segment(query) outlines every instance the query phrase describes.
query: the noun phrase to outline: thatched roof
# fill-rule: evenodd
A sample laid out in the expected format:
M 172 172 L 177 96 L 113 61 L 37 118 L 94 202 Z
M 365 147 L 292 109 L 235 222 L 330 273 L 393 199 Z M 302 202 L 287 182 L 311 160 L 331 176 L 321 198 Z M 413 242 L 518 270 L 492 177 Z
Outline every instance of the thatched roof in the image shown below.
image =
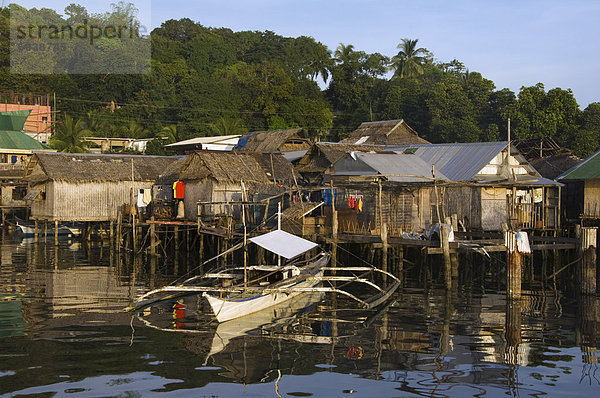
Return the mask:
M 35 152 L 25 169 L 25 180 L 32 182 L 40 182 L 48 180 L 55 180 L 77 182 L 104 182 L 129 181 L 133 179 L 137 181 L 155 181 L 161 173 L 165 171 L 172 162 L 176 161 L 179 157 L 150 156 L 118 154 L 83 154 Z
M 299 162 L 297 168 L 302 173 L 321 173 L 327 169 L 332 164 L 344 156 L 344 154 L 350 151 L 370 152 L 371 151 L 382 151 L 386 147 L 379 145 L 361 145 L 338 143 L 319 142 L 314 144 L 306 154 Z
M 289 129 L 263 132 L 254 132 L 243 134 L 240 138 L 236 147 L 234 150 L 240 152 L 278 152 L 291 151 L 310 148 L 310 141 L 304 138 L 299 137 L 298 134 L 302 129 Z
M 165 171 L 160 174 L 156 182 L 159 185 L 171 185 L 179 179 L 179 174 L 185 164 L 187 160 L 187 156 L 183 156 L 169 164 Z
M 364 122 L 345 139 L 339 142 L 346 143 L 370 144 L 383 145 L 397 145 L 426 144 L 430 142 L 418 136 L 417 132 L 410 127 L 403 119 L 396 120 L 369 122 Z
M 519 152 L 529 160 L 563 154 L 570 153 L 571 151 L 561 147 L 550 137 L 546 137 L 542 138 L 537 138 L 521 140 L 515 140 L 511 141 L 511 145 L 519 150 Z
M 582 159 L 569 152 L 546 157 L 533 159 L 530 162 L 533 167 L 545 178 L 554 179 L 582 161 Z
M 220 152 L 201 152 L 192 153 L 179 174 L 179 178 L 183 180 L 200 180 L 211 178 L 219 182 L 228 183 L 238 183 L 242 180 L 248 183 L 271 184 L 275 183 L 294 184 L 294 176 L 297 181 L 300 177 L 294 169 L 291 163 L 280 154 L 256 154 Z

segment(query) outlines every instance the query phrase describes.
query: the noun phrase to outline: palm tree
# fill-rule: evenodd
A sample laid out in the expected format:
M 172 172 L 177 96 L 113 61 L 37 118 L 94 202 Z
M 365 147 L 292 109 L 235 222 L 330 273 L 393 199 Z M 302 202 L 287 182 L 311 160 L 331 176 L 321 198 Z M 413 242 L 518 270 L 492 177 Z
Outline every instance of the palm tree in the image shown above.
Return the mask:
M 149 134 L 148 130 L 144 128 L 135 121 L 131 119 L 127 124 L 121 127 L 121 132 L 124 137 L 141 139 L 142 138 L 147 138 Z
M 219 136 L 234 135 L 241 133 L 243 129 L 239 119 L 236 119 L 228 117 L 221 117 L 214 122 L 210 124 L 210 126 L 215 136 Z
M 389 69 L 394 70 L 394 78 L 414 77 L 423 74 L 423 65 L 427 60 L 429 53 L 427 49 L 421 47 L 417 48 L 418 39 L 413 40 L 404 38 L 400 44 L 396 47 L 401 50 L 392 59 L 392 64 Z
M 177 142 L 181 140 L 179 136 L 178 135 L 176 125 L 168 125 L 170 126 L 165 126 L 158 134 L 157 132 L 157 137 L 160 137 L 164 139 L 164 145 L 171 144 Z
M 53 136 L 50 139 L 49 143 L 51 147 L 61 152 L 78 153 L 87 152 L 87 147 L 91 144 L 83 139 L 86 136 L 91 135 L 91 131 L 85 127 L 84 122 L 80 119 L 75 120 L 69 115 L 65 114 L 64 120 L 59 124 L 57 129 Z
M 353 56 L 355 52 L 353 44 L 347 45 L 342 44 L 344 43 L 340 43 L 338 47 L 336 49 L 334 55 L 335 61 L 342 64 L 352 60 Z

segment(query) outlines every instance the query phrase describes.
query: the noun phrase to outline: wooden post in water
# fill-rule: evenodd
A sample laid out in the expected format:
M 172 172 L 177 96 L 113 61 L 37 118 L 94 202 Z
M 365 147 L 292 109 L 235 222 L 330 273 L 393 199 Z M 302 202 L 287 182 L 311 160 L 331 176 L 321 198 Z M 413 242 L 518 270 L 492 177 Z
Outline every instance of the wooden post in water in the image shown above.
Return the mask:
M 175 224 L 174 229 L 174 243 L 175 247 L 174 258 L 174 274 L 176 275 L 178 274 L 179 260 L 179 226 Z
M 387 222 L 383 222 L 381 228 L 382 251 L 382 270 L 388 272 L 388 251 L 389 247 L 388 242 L 388 227 Z M 384 273 L 383 278 L 384 286 L 388 279 Z
M 149 229 L 150 237 L 150 253 L 153 257 L 157 256 L 157 245 L 156 232 L 156 226 L 154 223 L 150 223 Z
M 588 295 L 592 295 L 596 294 L 596 286 L 597 238 L 597 227 L 581 227 L 579 231 L 580 237 L 580 248 L 581 260 L 578 274 L 581 294 Z
M 458 280 L 459 255 L 457 250 L 451 251 L 450 255 L 451 267 L 452 272 L 451 273 L 453 280 Z M 449 219 L 449 223 L 452 227 L 452 230 L 456 233 L 458 230 L 458 218 L 457 214 L 453 214 Z
M 517 249 L 517 232 L 513 230 L 505 231 L 505 244 L 507 247 L 507 297 L 510 299 L 519 299 L 521 296 L 522 268 L 522 256 Z
M 199 270 L 200 274 L 203 274 L 204 270 L 202 265 L 204 261 L 205 254 L 204 253 L 204 234 L 200 233 L 198 237 L 199 239 Z
M 450 289 L 452 286 L 452 270 L 450 254 L 449 238 L 450 232 L 450 227 L 446 224 L 440 224 L 440 238 L 444 261 L 445 271 L 445 283 L 446 289 Z
M 119 212 L 117 218 L 117 225 L 116 242 L 117 253 L 120 254 L 121 247 L 122 241 L 122 212 Z
M 332 253 L 331 266 L 336 268 L 337 262 L 337 255 L 338 233 L 338 221 L 337 212 L 335 208 L 335 197 L 334 190 L 333 181 L 331 181 L 330 185 L 332 201 L 332 242 L 333 240 L 332 247 Z
M 580 346 L 582 351 L 583 361 L 586 364 L 598 363 L 597 348 L 597 342 L 598 326 L 600 323 L 600 319 L 598 319 L 598 306 L 599 304 L 598 299 L 595 295 L 583 294 L 579 295 L 577 316 L 578 318 L 578 327 L 576 335 L 576 344 Z
M 34 225 L 34 242 L 37 243 L 39 239 L 39 235 L 38 220 L 35 220 Z
M 58 245 L 58 238 L 59 228 L 59 224 L 58 220 L 55 220 L 54 223 L 54 241 L 55 245 Z
M 109 246 L 111 250 L 112 251 L 114 240 L 114 221 L 111 219 L 109 222 L 109 242 Z
M 521 341 L 521 323 L 522 319 L 521 310 L 521 301 L 519 300 L 508 299 L 506 303 L 505 339 L 506 340 L 505 355 L 505 362 L 511 366 L 516 366 L 518 363 L 518 348 Z

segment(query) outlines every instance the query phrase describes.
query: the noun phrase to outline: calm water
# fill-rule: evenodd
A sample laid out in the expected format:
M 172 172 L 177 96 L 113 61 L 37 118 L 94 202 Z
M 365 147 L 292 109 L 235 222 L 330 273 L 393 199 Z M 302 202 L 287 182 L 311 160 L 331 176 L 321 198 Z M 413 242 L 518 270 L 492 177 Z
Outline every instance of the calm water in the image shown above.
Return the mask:
M 0 396 L 49 396 L 84 397 L 113 396 L 268 397 L 414 397 L 597 396 L 600 386 L 598 363 L 598 299 L 575 300 L 559 292 L 548 291 L 526 296 L 522 302 L 507 305 L 504 294 L 488 289 L 483 281 L 478 287 L 462 286 L 450 296 L 435 287 L 427 290 L 409 274 L 406 285 L 387 307 L 378 312 L 348 312 L 345 300 L 333 297 L 307 296 L 295 302 L 293 308 L 276 308 L 278 322 L 272 322 L 273 310 L 230 325 L 215 325 L 204 313 L 204 303 L 198 296 L 161 304 L 132 316 L 121 309 L 146 288 L 166 283 L 183 266 L 159 262 L 151 265 L 147 259 L 117 261 L 118 257 L 105 247 L 82 248 L 78 243 L 62 242 L 59 248 L 7 239 L 1 244 L 0 289 Z M 147 276 L 151 268 L 156 271 L 153 278 Z

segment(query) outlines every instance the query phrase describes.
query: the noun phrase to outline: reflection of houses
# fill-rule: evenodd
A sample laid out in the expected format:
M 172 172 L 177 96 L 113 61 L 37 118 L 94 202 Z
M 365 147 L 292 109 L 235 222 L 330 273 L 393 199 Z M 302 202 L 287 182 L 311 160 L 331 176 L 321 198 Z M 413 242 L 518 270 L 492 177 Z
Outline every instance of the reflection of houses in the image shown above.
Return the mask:
M 185 194 L 184 201 L 186 219 L 195 221 L 199 215 L 204 219 L 208 218 L 229 216 L 240 211 L 239 202 L 257 202 L 270 197 L 280 195 L 285 191 L 284 185 L 293 186 L 300 178 L 290 162 L 277 153 L 251 154 L 223 152 L 198 152 L 189 156 L 179 172 L 179 179 L 185 183 Z M 230 202 L 238 202 L 238 206 L 231 208 L 235 203 Z M 242 199 L 242 184 L 245 194 Z M 272 204 L 276 209 L 277 204 L 274 200 Z M 263 220 L 256 219 L 257 224 Z
M 372 230 L 378 222 L 387 223 L 389 231 L 418 231 L 427 228 L 440 219 L 456 214 L 460 223 L 468 230 L 499 231 L 504 223 L 527 229 L 557 228 L 559 224 L 559 184 L 541 177 L 515 148 L 510 149 L 507 142 L 448 144 L 431 144 L 394 147 L 394 152 L 382 153 L 350 153 L 333 165 L 328 172 L 337 188 L 344 188 L 336 198 L 340 229 L 347 225 L 352 230 Z M 379 180 L 382 185 L 380 198 L 376 184 Z M 356 209 L 356 201 L 362 201 L 362 208 Z
M 404 120 L 394 120 L 370 122 L 363 122 L 357 129 L 350 133 L 349 137 L 341 141 L 341 143 L 352 144 L 390 145 L 428 144 L 428 141 L 418 136 L 417 132 L 410 127 Z
M 557 180 L 566 184 L 564 195 L 564 201 L 566 204 L 566 214 L 568 219 L 575 220 L 582 218 L 600 219 L 600 150 L 576 165 L 557 177 Z
M 88 312 L 103 310 L 108 307 L 117 308 L 124 308 L 129 302 L 133 293 L 129 286 L 122 284 L 114 267 L 78 266 L 76 268 L 53 270 L 37 270 L 30 275 L 30 288 L 36 291 L 44 291 L 49 301 L 51 315 L 58 317 L 64 317 L 65 313 L 80 310 Z
M 159 175 L 177 158 L 173 157 L 118 155 L 73 154 L 59 153 L 40 153 L 36 152 L 25 169 L 25 180 L 30 184 L 26 199 L 31 201 L 31 218 L 36 220 L 57 221 L 103 221 L 116 220 L 119 212 L 136 204 L 137 196 L 141 189 L 151 189 Z

